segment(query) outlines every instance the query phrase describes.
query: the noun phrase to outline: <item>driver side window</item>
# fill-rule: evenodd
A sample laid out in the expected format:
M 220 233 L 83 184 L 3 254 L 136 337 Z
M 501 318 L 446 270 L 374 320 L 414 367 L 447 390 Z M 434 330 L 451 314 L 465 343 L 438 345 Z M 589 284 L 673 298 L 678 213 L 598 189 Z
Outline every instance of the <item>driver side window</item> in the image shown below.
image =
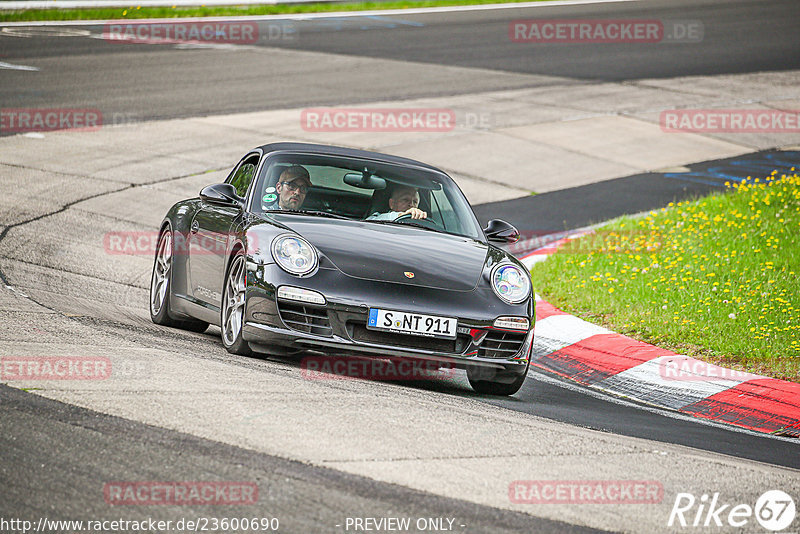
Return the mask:
M 254 176 L 259 157 L 257 154 L 243 161 L 230 180 L 230 182 L 236 189 L 237 195 L 241 197 L 245 197 L 249 186 Z

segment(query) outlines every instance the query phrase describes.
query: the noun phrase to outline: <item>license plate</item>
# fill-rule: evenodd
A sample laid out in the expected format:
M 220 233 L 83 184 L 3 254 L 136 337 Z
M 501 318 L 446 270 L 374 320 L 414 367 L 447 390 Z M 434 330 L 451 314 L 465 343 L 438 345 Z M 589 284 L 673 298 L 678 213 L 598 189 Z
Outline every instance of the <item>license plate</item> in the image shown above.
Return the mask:
M 370 309 L 367 324 L 368 329 L 388 331 L 430 337 L 456 339 L 457 318 L 453 318 L 381 309 Z

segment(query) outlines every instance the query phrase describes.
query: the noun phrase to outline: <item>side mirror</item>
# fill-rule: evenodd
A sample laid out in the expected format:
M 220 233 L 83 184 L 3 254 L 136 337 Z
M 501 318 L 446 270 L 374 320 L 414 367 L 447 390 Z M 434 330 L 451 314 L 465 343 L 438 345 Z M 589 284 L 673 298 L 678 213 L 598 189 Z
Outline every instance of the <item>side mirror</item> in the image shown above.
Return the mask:
M 487 227 L 483 230 L 486 236 L 489 241 L 509 244 L 517 242 L 520 238 L 520 233 L 514 226 L 502 220 L 497 219 L 489 220 Z
M 201 190 L 199 195 L 202 200 L 216 204 L 240 208 L 243 209 L 244 205 L 243 200 L 237 195 L 235 187 L 231 184 L 223 183 L 208 185 Z

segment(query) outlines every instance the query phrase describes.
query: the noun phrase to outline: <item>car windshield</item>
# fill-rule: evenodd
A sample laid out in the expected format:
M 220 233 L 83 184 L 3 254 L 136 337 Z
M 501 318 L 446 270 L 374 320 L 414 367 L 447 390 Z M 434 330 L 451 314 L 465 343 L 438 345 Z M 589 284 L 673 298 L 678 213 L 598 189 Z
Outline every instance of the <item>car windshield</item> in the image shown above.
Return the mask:
M 300 154 L 279 153 L 269 157 L 262 168 L 252 192 L 251 211 L 258 213 L 291 213 L 363 221 L 376 224 L 404 224 L 485 241 L 484 235 L 464 195 L 451 179 L 442 173 L 415 166 L 393 164 L 357 158 Z M 428 215 L 422 219 L 414 219 L 409 216 L 397 217 L 401 213 L 399 198 L 404 194 L 418 202 L 417 207 Z

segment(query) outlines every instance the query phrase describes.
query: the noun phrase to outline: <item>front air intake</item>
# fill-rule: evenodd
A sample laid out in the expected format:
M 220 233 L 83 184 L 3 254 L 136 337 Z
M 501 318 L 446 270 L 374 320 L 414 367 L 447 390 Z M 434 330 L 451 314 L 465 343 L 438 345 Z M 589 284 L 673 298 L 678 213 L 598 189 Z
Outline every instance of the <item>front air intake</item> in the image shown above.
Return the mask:
M 478 353 L 479 357 L 492 358 L 510 358 L 517 354 L 520 350 L 528 333 L 521 333 L 493 330 L 489 330 L 480 347 Z
M 282 320 L 288 328 L 302 332 L 325 336 L 331 336 L 332 330 L 325 306 L 311 305 L 287 301 L 278 299 L 278 311 Z

